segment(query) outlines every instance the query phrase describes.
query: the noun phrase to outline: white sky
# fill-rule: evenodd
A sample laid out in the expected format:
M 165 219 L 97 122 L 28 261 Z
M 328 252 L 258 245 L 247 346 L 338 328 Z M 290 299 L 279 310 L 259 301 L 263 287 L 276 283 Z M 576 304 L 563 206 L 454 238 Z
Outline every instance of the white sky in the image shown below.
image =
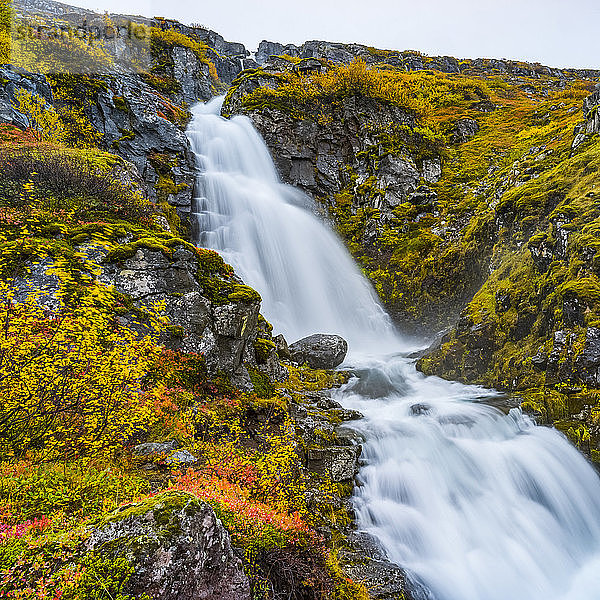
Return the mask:
M 205 2 L 190 0 L 172 0 L 168 2 L 153 0 L 61 0 L 66 3 L 103 11 L 174 18 L 186 23 L 200 23 L 224 36 L 226 40 L 243 42 L 252 52 L 262 39 L 297 44 L 314 39 L 360 43 L 386 49 L 416 49 L 431 55 L 450 55 L 459 58 L 503 58 L 536 61 L 556 67 L 600 68 L 600 0 L 295 0 L 212 0 Z

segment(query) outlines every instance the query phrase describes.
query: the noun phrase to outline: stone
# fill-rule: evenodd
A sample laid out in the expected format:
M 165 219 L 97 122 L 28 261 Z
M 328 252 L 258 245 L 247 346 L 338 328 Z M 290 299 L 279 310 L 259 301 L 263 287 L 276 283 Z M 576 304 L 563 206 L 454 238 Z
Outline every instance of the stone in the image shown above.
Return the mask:
M 336 335 L 322 334 L 314 334 L 296 342 L 289 347 L 292 360 L 300 364 L 308 364 L 309 367 L 315 369 L 333 369 L 342 363 L 346 355 L 348 348 L 347 342 L 341 337 Z
M 422 168 L 423 178 L 427 183 L 433 183 L 437 182 L 441 178 L 442 172 L 441 162 L 439 158 L 433 159 L 424 159 Z
M 134 568 L 123 592 L 136 597 L 146 594 L 156 600 L 251 600 L 249 583 L 243 569 L 241 560 L 234 553 L 229 535 L 210 506 L 196 499 L 193 495 L 181 492 L 166 492 L 138 504 L 124 506 L 111 513 L 94 526 L 85 544 L 88 551 L 113 558 L 124 557 Z
M 198 460 L 192 453 L 187 450 L 183 449 L 184 450 L 177 450 L 165 458 L 164 463 L 166 465 L 176 466 L 183 465 L 195 464 Z
M 276 351 L 280 359 L 285 360 L 291 360 L 291 356 L 289 348 L 287 342 L 281 333 L 273 338 L 273 342 L 275 343 Z
M 579 377 L 584 383 L 595 387 L 600 385 L 600 329 L 595 327 L 588 327 L 586 331 L 584 347 L 582 351 L 576 359 L 575 364 Z
M 134 446 L 132 450 L 134 455 L 140 456 L 165 455 L 178 448 L 179 445 L 176 439 L 164 442 L 148 442 Z
M 352 446 L 340 446 L 310 447 L 307 451 L 307 466 L 309 470 L 319 473 L 323 473 L 336 483 L 353 479 L 358 470 L 358 462 L 362 449 L 361 445 L 354 445 Z
M 476 120 L 469 118 L 462 118 L 464 119 L 459 119 L 454 123 L 454 127 L 452 132 L 451 139 L 454 144 L 461 144 L 466 142 L 472 138 L 479 130 L 479 125 Z
M 359 551 L 340 551 L 339 555 L 340 563 L 344 571 L 352 580 L 362 584 L 369 590 L 369 597 L 375 600 L 394 600 L 401 598 L 408 600 L 433 600 L 432 595 L 419 583 L 411 579 L 406 571 L 380 555 L 376 554 L 377 558 L 366 558 L 363 549 L 366 544 L 362 543 Z

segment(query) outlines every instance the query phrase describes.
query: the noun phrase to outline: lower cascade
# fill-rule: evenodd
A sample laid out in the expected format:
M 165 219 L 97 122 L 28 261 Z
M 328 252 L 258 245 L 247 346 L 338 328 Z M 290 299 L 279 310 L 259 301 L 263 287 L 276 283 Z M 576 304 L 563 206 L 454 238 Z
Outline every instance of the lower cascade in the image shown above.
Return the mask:
M 421 375 L 406 356 L 410 346 L 395 330 L 372 289 L 339 240 L 316 215 L 309 199 L 298 191 L 280 183 L 266 146 L 247 118 L 239 115 L 229 120 L 219 117 L 222 97 L 194 108 L 188 135 L 197 157 L 199 170 L 194 206 L 197 244 L 217 250 L 263 298 L 262 312 L 290 342 L 315 332 L 340 334 L 348 340 L 351 353 L 344 364 L 358 375 L 335 393 L 337 401 L 366 415 L 353 426 L 364 436 L 363 465 L 354 499 L 358 526 L 377 537 L 391 560 L 405 568 L 429 589 L 434 600 L 600 600 L 600 479 L 582 455 L 556 430 L 538 426 L 517 408 L 502 411 L 494 406 L 499 398 L 490 391 Z

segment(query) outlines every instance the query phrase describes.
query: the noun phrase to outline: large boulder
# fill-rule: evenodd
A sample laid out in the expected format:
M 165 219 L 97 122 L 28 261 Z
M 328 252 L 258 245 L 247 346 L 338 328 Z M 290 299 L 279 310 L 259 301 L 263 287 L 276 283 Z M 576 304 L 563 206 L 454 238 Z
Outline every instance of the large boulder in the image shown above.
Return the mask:
M 243 570 L 241 561 L 233 551 L 229 535 L 211 507 L 189 494 L 180 492 L 167 492 L 137 504 L 125 506 L 111 513 L 96 525 L 86 543 L 86 549 L 91 552 L 113 558 L 125 558 L 133 567 L 133 571 L 126 584 L 125 592 L 136 597 L 146 594 L 154 600 L 251 600 L 248 580 Z
M 298 341 L 291 345 L 289 349 L 292 360 L 300 364 L 306 363 L 310 367 L 314 369 L 333 369 L 342 363 L 346 355 L 348 348 L 347 342 L 341 337 L 337 335 L 319 334 L 314 334 Z

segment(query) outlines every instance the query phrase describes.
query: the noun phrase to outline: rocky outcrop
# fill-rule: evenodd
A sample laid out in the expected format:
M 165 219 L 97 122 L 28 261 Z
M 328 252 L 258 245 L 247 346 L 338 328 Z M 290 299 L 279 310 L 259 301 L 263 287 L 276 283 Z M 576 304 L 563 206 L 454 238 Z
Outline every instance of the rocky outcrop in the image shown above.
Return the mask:
M 209 375 L 220 373 L 230 377 L 235 384 L 245 389 L 252 389 L 252 381 L 247 368 L 260 370 L 274 380 L 285 378 L 288 373 L 280 364 L 270 331 L 259 313 L 261 300 L 259 294 L 243 284 L 215 252 L 195 248 L 190 244 L 165 232 L 134 232 L 119 231 L 120 236 L 107 243 L 93 241 L 85 235 L 73 246 L 81 260 L 71 275 L 76 282 L 93 274 L 94 281 L 106 287 L 117 296 L 118 322 L 145 335 L 147 329 L 142 316 L 145 311 L 158 309 L 168 318 L 169 324 L 163 334 L 163 342 L 171 348 L 186 353 L 194 352 L 203 355 Z M 43 293 L 42 300 L 52 311 L 59 308 L 57 297 L 64 284 L 54 271 L 55 262 L 50 258 L 23 264 L 23 275 L 13 280 L 17 298 L 25 296 L 32 285 Z
M 198 277 L 199 264 L 197 255 L 190 249 L 182 245 L 167 258 L 163 252 L 141 247 L 133 255 L 122 260 L 107 262 L 96 246 L 87 246 L 82 248 L 90 257 L 103 265 L 97 277 L 101 283 L 113 286 L 117 292 L 125 295 L 134 306 L 139 307 L 160 303 L 164 305 L 164 312 L 169 318 L 172 334 L 168 341 L 170 346 L 183 352 L 194 352 L 204 355 L 209 373 L 214 374 L 221 372 L 231 375 L 240 386 L 247 388 L 251 386 L 245 365 L 267 370 L 269 375 L 276 378 L 285 376 L 279 365 L 274 347 L 270 348 L 266 356 L 257 357 L 255 344 L 258 337 L 270 337 L 270 332 L 259 330 L 260 295 L 242 285 L 238 278 L 224 278 L 223 283 L 227 285 L 237 285 L 240 290 L 249 290 L 234 300 L 212 297 L 215 278 L 210 280 L 210 289 Z M 123 324 L 135 327 L 136 317 L 134 313 L 120 317 Z
M 458 120 L 454 123 L 454 127 L 452 133 L 452 139 L 453 143 L 458 144 L 464 143 L 473 137 L 479 130 L 478 122 L 474 119 L 470 118 L 463 118 Z
M 197 39 L 208 46 L 207 56 L 215 66 L 220 82 L 226 85 L 230 84 L 243 69 L 255 66 L 249 57 L 250 53 L 242 43 L 226 41 L 223 36 L 200 25 L 187 25 L 171 19 L 155 18 L 154 24 L 163 29 L 173 29 L 193 39 Z
M 51 106 L 52 102 L 52 94 L 51 89 L 45 77 L 42 75 L 15 70 L 9 65 L 0 66 L 0 123 L 8 123 L 20 128 L 25 129 L 31 125 L 27 116 L 17 111 L 14 106 L 15 94 L 19 89 L 25 90 L 30 93 L 38 96 Z
M 128 580 L 124 591 L 135 597 L 144 594 L 151 596 L 154 600 L 251 600 L 248 580 L 243 570 L 241 561 L 234 553 L 229 535 L 211 508 L 189 494 L 178 492 L 167 492 L 151 498 L 142 503 L 122 507 L 101 520 L 91 532 L 85 544 L 88 552 L 111 558 L 125 558 L 134 569 Z
M 378 136 L 392 123 L 396 126 L 415 127 L 414 117 L 408 112 L 398 107 L 383 105 L 371 99 L 355 96 L 343 99 L 340 109 L 325 109 L 324 125 L 317 120 L 295 119 L 285 112 L 274 107 L 249 113 L 252 120 L 273 152 L 274 161 L 283 180 L 301 189 L 310 195 L 321 200 L 329 207 L 334 203 L 333 197 L 350 184 L 350 173 L 357 174 L 352 183 L 352 190 L 372 181 L 372 199 L 357 194 L 352 196 L 353 211 L 366 204 L 382 212 L 380 224 L 392 218 L 391 209 L 406 201 L 420 202 L 422 190 L 415 194 L 421 180 L 434 179 L 440 172 L 439 162 L 431 169 L 429 163 L 420 169 L 409 153 L 400 156 L 386 155 L 379 157 Z M 268 74 L 250 78 L 252 83 L 242 84 L 229 98 L 224 110 L 233 113 L 244 111 L 239 100 L 256 86 L 275 85 Z
M 401 598 L 408 600 L 433 600 L 431 594 L 402 568 L 391 562 L 377 540 L 365 532 L 353 531 L 348 537 L 348 547 L 339 552 L 339 559 L 345 573 L 355 581 L 364 585 L 369 591 L 369 596 L 374 600 L 394 600 Z
M 589 136 L 600 133 L 600 84 L 597 84 L 596 91 L 584 100 L 583 107 L 584 123 L 575 127 L 575 137 L 573 143 L 573 149 L 575 149 L 588 139 Z
M 396 270 L 390 264 L 394 241 L 432 223 L 440 222 L 422 241 L 423 248 L 439 243 L 440 248 L 457 242 L 468 222 L 468 213 L 453 221 L 441 220 L 437 187 L 444 174 L 442 142 L 424 138 L 415 112 L 397 105 L 360 94 L 343 95 L 334 102 L 316 100 L 304 107 L 279 101 L 260 101 L 253 105 L 251 93 L 259 88 L 276 88 L 281 83 L 276 74 L 286 70 L 297 71 L 303 64 L 282 57 L 265 64 L 261 69 L 242 74 L 234 83 L 222 110 L 229 115 L 240 112 L 248 114 L 270 148 L 282 180 L 299 188 L 314 198 L 319 209 L 335 226 L 369 277 L 379 280 L 376 284 L 387 309 L 403 328 L 423 333 L 447 327 L 476 290 L 484 276 L 485 258 L 492 240 L 470 248 L 462 263 L 453 262 L 452 269 L 460 269 L 451 285 L 447 285 L 446 268 L 434 277 L 424 276 L 422 283 L 412 285 L 413 276 L 407 274 L 398 284 Z M 478 134 L 478 121 L 471 117 L 455 121 L 448 135 L 454 145 L 462 144 Z M 331 67 L 315 59 L 313 69 L 324 71 Z M 404 247 L 420 247 L 421 243 L 407 238 Z M 428 295 L 427 305 L 422 302 L 423 291 Z
M 271 60 L 274 55 L 288 55 L 293 57 L 325 59 L 334 63 L 348 63 L 357 58 L 361 58 L 368 64 L 384 64 L 410 71 L 417 70 L 433 70 L 445 73 L 460 73 L 472 75 L 497 75 L 508 74 L 516 76 L 533 78 L 550 77 L 561 79 L 572 78 L 595 78 L 600 76 L 600 71 L 588 69 L 561 69 L 544 66 L 539 63 L 493 59 L 465 59 L 461 60 L 448 56 L 431 56 L 415 51 L 386 50 L 358 44 L 348 44 L 323 41 L 308 41 L 299 46 L 263 40 L 259 45 L 256 55 L 257 62 L 261 65 Z
M 314 334 L 298 341 L 289 346 L 289 350 L 291 358 L 294 362 L 301 364 L 308 364 L 309 367 L 315 369 L 333 369 L 342 363 L 346 355 L 348 348 L 347 342 L 341 337 L 336 335 Z
M 135 165 L 146 183 L 149 194 L 154 199 L 162 190 L 168 203 L 174 205 L 185 219 L 189 215 L 194 177 L 194 158 L 182 127 L 185 123 L 185 114 L 156 90 L 145 83 L 137 75 L 124 75 L 120 77 L 109 77 L 101 79 L 95 102 L 87 108 L 93 126 L 102 134 L 102 144 L 109 151 L 116 153 Z M 159 181 L 162 174 L 164 186 L 160 188 Z
M 587 134 L 600 133 L 600 84 L 597 84 L 597 89 L 594 93 L 584 100 L 583 111 L 586 122 L 585 125 L 585 133 Z

